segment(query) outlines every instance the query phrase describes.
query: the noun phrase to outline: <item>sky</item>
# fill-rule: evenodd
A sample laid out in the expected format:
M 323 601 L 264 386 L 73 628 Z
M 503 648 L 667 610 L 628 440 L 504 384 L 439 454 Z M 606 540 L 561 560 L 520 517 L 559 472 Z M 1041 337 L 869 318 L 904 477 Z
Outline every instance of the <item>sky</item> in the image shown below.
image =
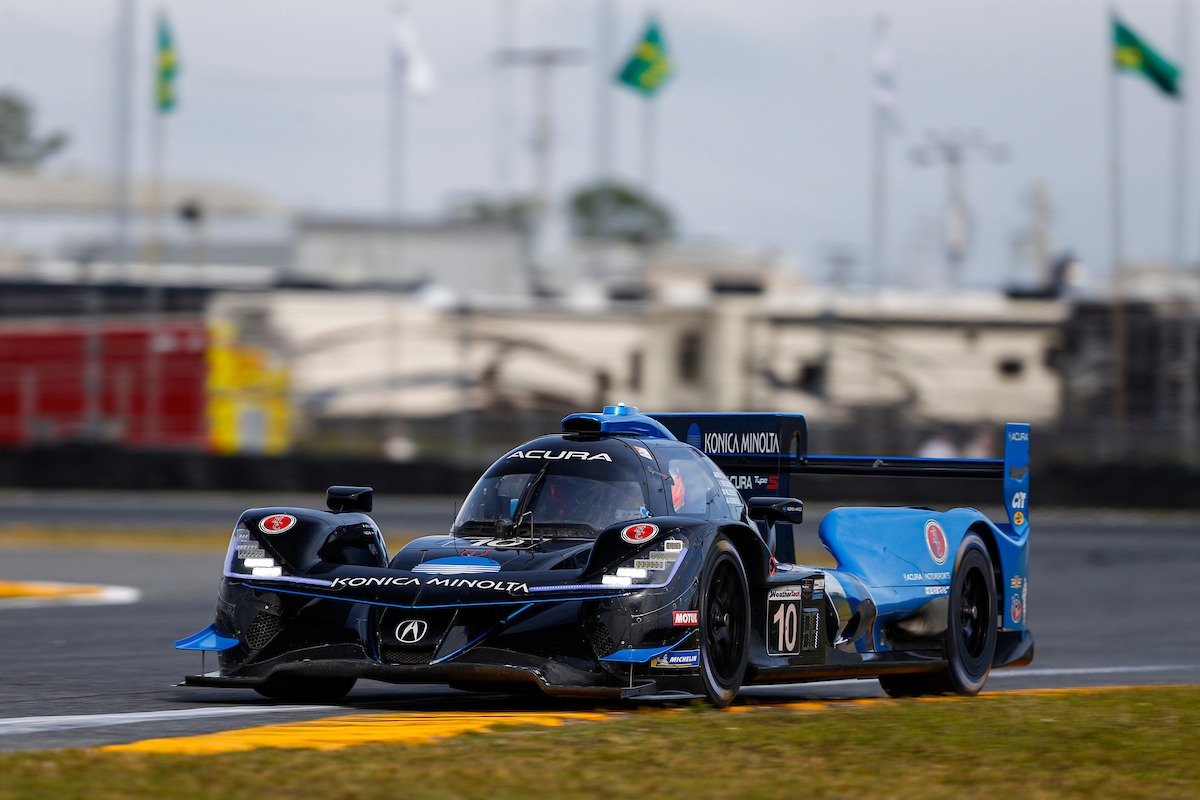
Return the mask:
M 896 285 L 941 286 L 948 280 L 940 243 L 947 179 L 944 167 L 918 165 L 910 153 L 928 135 L 979 131 L 1006 148 L 1001 163 L 974 153 L 965 163 L 965 191 L 974 226 L 963 282 L 982 287 L 1035 279 L 1033 266 L 1015 255 L 1014 242 L 1032 223 L 1029 196 L 1040 185 L 1050 198 L 1055 244 L 1080 258 L 1094 284 L 1103 284 L 1112 264 L 1109 4 L 1093 0 L 910 0 L 899 2 L 765 0 L 408 0 L 408 11 L 437 81 L 429 98 L 410 98 L 404 110 L 404 210 L 417 217 L 436 218 L 456 197 L 531 190 L 534 74 L 528 69 L 499 70 L 495 58 L 504 19 L 514 20 L 518 46 L 578 48 L 584 60 L 555 71 L 553 82 L 554 141 L 552 183 L 556 199 L 597 178 L 597 111 L 602 90 L 612 111 L 613 177 L 648 189 L 672 211 L 685 242 L 719 241 L 778 255 L 800 273 L 820 282 L 835 276 L 828 254 L 849 251 L 855 262 L 835 272 L 841 283 L 864 283 L 869 274 L 872 153 L 871 66 L 879 14 L 891 18 L 904 128 L 888 137 L 885 280 Z M 378 214 L 387 211 L 388 119 L 392 0 L 139 0 L 134 171 L 149 172 L 155 13 L 168 15 L 180 62 L 177 109 L 164 120 L 167 175 L 234 183 L 311 212 Z M 45 169 L 110 174 L 114 164 L 114 47 L 118 0 L 0 0 L 0 89 L 20 92 L 36 106 L 38 130 L 68 132 L 72 142 Z M 1128 261 L 1175 261 L 1173 224 L 1176 124 L 1181 108 L 1144 79 L 1125 74 L 1118 79 L 1123 249 Z M 645 100 L 611 80 L 639 39 L 651 13 L 659 20 L 674 74 L 653 101 L 654 172 L 648 184 L 643 169 Z M 1200 28 L 1200 10 L 1181 28 L 1178 0 L 1124 0 L 1115 6 L 1126 23 L 1187 72 L 1181 32 Z M 1184 262 L 1199 260 L 1200 193 L 1192 189 L 1185 213 Z M 1200 175 L 1200 121 L 1191 123 L 1186 170 L 1190 187 Z M 598 19 L 608 7 L 614 27 L 610 54 L 601 52 Z

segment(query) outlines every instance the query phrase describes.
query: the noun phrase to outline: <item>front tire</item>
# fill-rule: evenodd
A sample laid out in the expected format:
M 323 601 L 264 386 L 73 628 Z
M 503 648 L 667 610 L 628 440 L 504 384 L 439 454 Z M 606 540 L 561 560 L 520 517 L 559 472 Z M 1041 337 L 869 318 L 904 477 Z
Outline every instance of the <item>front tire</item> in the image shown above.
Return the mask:
M 960 545 L 949 592 L 948 617 L 944 648 L 947 665 L 941 672 L 882 676 L 878 679 L 884 691 L 891 697 L 914 696 L 928 694 L 955 694 L 971 696 L 978 694 L 986 683 L 994 659 L 998 624 L 998 615 L 994 571 L 991 559 L 982 540 L 976 534 L 968 534 Z
M 715 707 L 724 707 L 730 704 L 739 690 L 746 671 L 750 605 L 746 575 L 741 559 L 731 542 L 723 535 L 718 537 L 707 555 L 701 579 L 699 623 L 700 627 L 700 664 L 704 693 Z

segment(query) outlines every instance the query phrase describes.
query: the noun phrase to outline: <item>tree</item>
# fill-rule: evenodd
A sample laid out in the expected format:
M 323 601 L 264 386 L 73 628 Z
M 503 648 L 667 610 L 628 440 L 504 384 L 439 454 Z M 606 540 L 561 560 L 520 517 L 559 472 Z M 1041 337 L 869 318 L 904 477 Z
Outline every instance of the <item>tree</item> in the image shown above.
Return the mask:
M 19 95 L 6 91 L 0 91 L 0 167 L 35 169 L 67 143 L 67 136 L 59 131 L 36 139 L 33 134 L 34 111 L 29 103 Z
M 651 244 L 671 238 L 674 234 L 672 214 L 651 197 L 631 187 L 616 183 L 600 183 L 579 189 L 570 199 L 570 223 L 572 232 L 577 238 L 587 241 L 615 241 L 636 244 Z

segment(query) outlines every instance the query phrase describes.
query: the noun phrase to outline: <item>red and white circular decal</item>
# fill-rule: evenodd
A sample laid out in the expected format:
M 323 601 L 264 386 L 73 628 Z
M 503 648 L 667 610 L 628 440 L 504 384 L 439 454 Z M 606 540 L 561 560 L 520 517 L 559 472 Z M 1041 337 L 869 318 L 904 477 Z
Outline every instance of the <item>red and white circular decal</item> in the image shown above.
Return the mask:
M 1014 595 L 1011 603 L 1010 612 L 1011 618 L 1014 623 L 1020 622 L 1022 616 L 1023 610 L 1022 604 L 1019 596 Z
M 627 526 L 622 530 L 620 535 L 623 540 L 631 544 L 640 544 L 650 540 L 656 536 L 659 530 L 656 525 L 647 523 L 641 523 Z
M 925 525 L 924 533 L 928 551 L 936 564 L 942 565 L 946 562 L 948 554 L 948 544 L 946 535 L 940 524 L 934 520 L 928 520 Z
M 277 534 L 285 532 L 294 526 L 297 522 L 297 518 L 289 514 L 275 514 L 266 517 L 261 520 L 259 524 L 260 530 L 268 534 Z

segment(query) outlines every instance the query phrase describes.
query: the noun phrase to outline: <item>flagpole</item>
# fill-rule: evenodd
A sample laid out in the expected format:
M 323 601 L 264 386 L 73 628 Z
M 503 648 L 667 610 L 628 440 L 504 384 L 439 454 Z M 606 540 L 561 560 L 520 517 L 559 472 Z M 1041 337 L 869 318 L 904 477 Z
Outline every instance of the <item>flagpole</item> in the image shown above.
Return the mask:
M 496 68 L 496 94 L 494 106 L 494 145 L 493 162 L 496 200 L 498 204 L 507 203 L 513 194 L 513 171 L 514 133 L 515 82 L 513 73 L 505 68 L 505 64 L 501 58 L 495 60 Z M 517 0 L 499 0 L 499 16 L 497 30 L 497 53 L 501 54 L 516 50 L 518 41 L 518 13 Z
M 883 260 L 885 221 L 884 199 L 886 191 L 886 164 L 884 148 L 884 127 L 883 112 L 876 103 L 873 112 L 872 149 L 873 153 L 872 208 L 872 274 L 871 278 L 872 289 L 876 294 L 880 291 L 884 276 Z
M 1175 247 L 1177 284 L 1183 304 L 1182 315 L 1182 368 L 1180 402 L 1180 451 L 1182 463 L 1193 468 L 1200 465 L 1196 420 L 1197 408 L 1197 332 L 1194 290 L 1194 282 L 1187 280 L 1186 216 L 1188 201 L 1187 189 L 1189 166 L 1188 154 L 1190 97 L 1191 89 L 1186 84 L 1181 92 L 1177 120 L 1177 146 L 1175 236 Z M 1178 0 L 1178 36 L 1180 65 L 1186 77 L 1190 68 L 1190 23 L 1189 0 Z
M 161 434 L 162 365 L 159 349 L 159 341 L 163 320 L 163 290 L 161 268 L 161 235 L 165 125 L 162 113 L 156 111 L 152 125 L 151 179 L 149 208 L 150 224 L 146 250 L 148 285 L 147 301 L 148 309 L 147 416 L 146 438 L 147 444 L 156 445 Z
M 391 75 L 390 110 L 388 210 L 393 222 L 398 222 L 403 210 L 403 179 L 404 135 L 405 71 L 401 58 L 393 57 Z
M 389 167 L 388 174 L 388 210 L 393 222 L 397 222 L 402 212 L 403 199 L 404 107 L 406 92 L 406 76 L 409 54 L 401 52 L 398 42 L 393 41 L 392 45 L 390 77 L 391 89 L 389 93 L 389 141 L 388 154 Z M 396 2 L 393 6 L 393 26 L 401 25 L 406 10 L 404 2 Z
M 611 177 L 612 165 L 614 119 L 611 84 L 613 37 L 614 0 L 598 0 L 597 11 L 597 75 L 594 145 L 594 166 L 597 183 L 606 181 Z
M 606 189 L 612 182 L 613 143 L 615 122 L 611 80 L 614 21 L 614 0 L 597 0 L 597 72 L 594 155 L 595 183 L 597 188 Z M 609 244 L 604 233 L 606 222 L 612 211 L 612 199 L 610 191 L 600 191 L 595 213 L 597 238 L 591 267 L 592 278 L 603 280 L 608 274 Z
M 112 264 L 124 267 L 129 261 L 129 237 L 131 200 L 130 196 L 131 80 L 136 42 L 136 0 L 120 0 L 114 43 L 115 59 L 114 92 L 114 144 L 115 148 L 113 193 L 114 211 L 113 220 L 114 230 Z
M 887 178 L 885 144 L 885 127 L 887 111 L 883 107 L 878 96 L 879 85 L 873 85 L 871 101 L 873 126 L 872 135 L 873 178 L 872 183 L 872 237 L 871 241 L 872 261 L 872 287 L 876 292 L 881 288 L 884 272 L 884 244 L 886 220 L 885 202 Z M 884 46 L 882 37 L 887 35 L 888 18 L 881 14 L 877 19 L 877 49 Z M 872 79 L 875 84 L 880 81 L 879 71 L 882 66 L 876 62 Z M 876 59 L 880 58 L 877 52 Z
M 391 276 L 398 282 L 402 273 L 403 252 L 400 228 L 403 205 L 404 110 L 409 53 L 403 52 L 400 46 L 398 27 L 404 23 L 405 4 L 397 1 L 392 9 L 393 39 L 391 43 L 389 109 L 388 164 L 388 188 L 389 248 L 391 259 Z M 394 283 L 391 290 L 384 293 L 385 301 L 384 317 L 385 339 L 384 388 L 380 411 L 386 420 L 402 417 L 404 395 L 401 376 L 401 323 Z
M 1113 383 L 1113 421 L 1116 459 L 1123 459 L 1126 454 L 1127 431 L 1126 364 L 1126 310 L 1124 306 L 1120 147 L 1120 96 L 1118 78 L 1110 44 L 1108 55 L 1110 132 L 1110 218 L 1112 273 Z M 1112 20 L 1116 19 L 1114 11 L 1110 16 Z
M 655 139 L 655 127 L 654 102 L 652 97 L 646 97 L 643 113 L 643 156 L 642 171 L 645 188 L 648 196 L 653 195 L 654 181 L 655 155 L 654 149 Z
M 871 265 L 872 327 L 870 389 L 872 396 L 880 397 L 879 381 L 883 368 L 882 348 L 884 339 L 883 316 L 881 308 L 884 272 L 884 245 L 886 214 L 885 198 L 887 181 L 885 139 L 888 110 L 884 108 L 878 95 L 881 64 L 875 63 L 873 67 L 871 99 L 872 117 L 872 156 L 873 160 L 871 210 Z M 876 406 L 868 427 L 869 445 L 877 450 L 883 449 L 883 412 Z M 876 59 L 881 58 L 877 49 L 884 46 L 882 39 L 887 33 L 888 18 L 881 14 L 877 19 Z

